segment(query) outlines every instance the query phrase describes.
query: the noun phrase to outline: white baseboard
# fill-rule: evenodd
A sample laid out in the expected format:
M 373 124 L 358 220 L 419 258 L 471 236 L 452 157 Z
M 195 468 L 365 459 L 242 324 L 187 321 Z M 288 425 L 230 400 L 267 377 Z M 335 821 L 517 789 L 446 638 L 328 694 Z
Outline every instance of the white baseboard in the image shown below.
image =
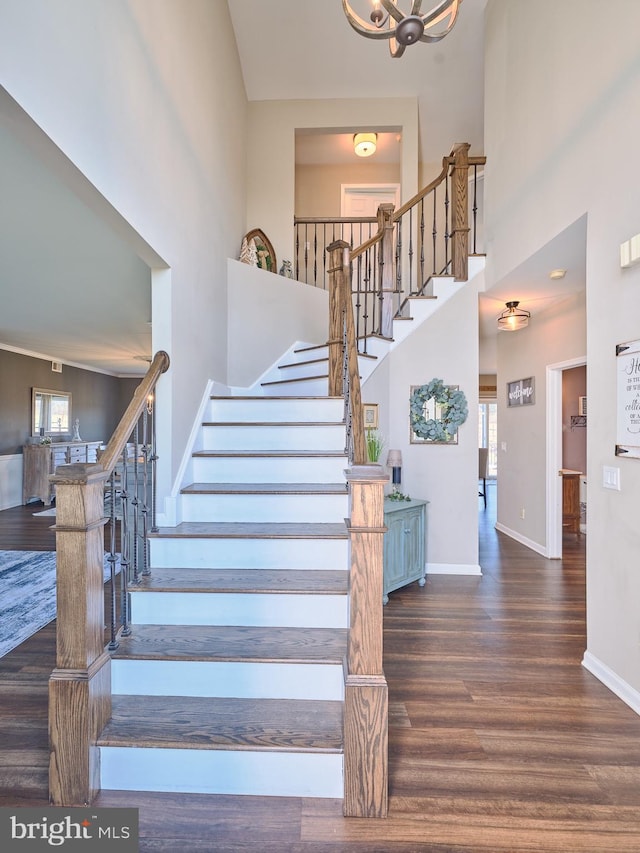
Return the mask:
M 495 526 L 495 529 L 503 533 L 523 545 L 529 548 L 544 557 L 548 557 L 548 552 L 547 548 L 534 541 L 527 538 L 515 531 L 498 522 Z
M 455 575 L 478 576 L 482 576 L 482 571 L 480 565 L 466 564 L 429 563 L 426 563 L 426 575 Z
M 636 690 L 632 687 L 602 662 L 588 651 L 586 651 L 583 658 L 582 665 L 635 712 L 636 714 L 640 715 L 640 692 Z

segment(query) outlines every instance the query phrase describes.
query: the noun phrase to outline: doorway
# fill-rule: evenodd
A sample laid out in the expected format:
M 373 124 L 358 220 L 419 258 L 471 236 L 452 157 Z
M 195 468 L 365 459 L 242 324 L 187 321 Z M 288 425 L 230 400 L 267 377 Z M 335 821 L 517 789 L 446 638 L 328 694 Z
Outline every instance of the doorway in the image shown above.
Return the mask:
M 546 467 L 546 522 L 547 558 L 552 559 L 561 559 L 563 540 L 563 478 L 559 472 L 564 468 L 563 451 L 563 433 L 566 427 L 570 428 L 570 420 L 567 425 L 563 419 L 563 375 L 565 371 L 586 365 L 586 356 L 555 364 L 548 365 L 546 370 L 547 400 L 546 443 L 547 450 Z M 576 398 L 575 404 L 577 413 L 580 404 Z M 586 414 L 583 427 L 586 435 Z M 589 475 L 586 470 L 583 474 Z

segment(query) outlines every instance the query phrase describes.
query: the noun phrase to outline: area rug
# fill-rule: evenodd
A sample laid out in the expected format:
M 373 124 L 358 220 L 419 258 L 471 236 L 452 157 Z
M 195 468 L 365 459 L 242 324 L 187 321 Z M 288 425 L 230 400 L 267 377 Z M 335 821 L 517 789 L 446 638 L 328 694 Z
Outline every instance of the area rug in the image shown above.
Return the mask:
M 4 655 L 53 620 L 56 616 L 56 552 L 0 551 L 0 657 Z M 109 565 L 105 557 L 105 582 L 110 576 Z

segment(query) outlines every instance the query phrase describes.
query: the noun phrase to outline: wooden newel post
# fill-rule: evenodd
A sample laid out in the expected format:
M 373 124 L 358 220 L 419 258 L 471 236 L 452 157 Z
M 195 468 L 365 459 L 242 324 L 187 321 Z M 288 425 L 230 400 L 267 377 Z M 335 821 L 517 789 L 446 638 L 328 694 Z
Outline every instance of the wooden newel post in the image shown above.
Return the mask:
M 382 232 L 381 265 L 382 272 L 381 283 L 382 300 L 381 305 L 381 325 L 380 332 L 383 337 L 393 338 L 393 294 L 396 288 L 395 250 L 393 214 L 394 206 L 391 202 L 380 205 L 377 212 L 378 220 L 378 227 Z
M 89 804 L 100 788 L 98 755 L 96 740 L 111 714 L 110 656 L 105 652 L 104 631 L 104 484 L 106 476 L 100 464 L 73 464 L 59 467 L 52 481 L 56 486 L 57 655 L 55 668 L 49 682 L 50 801 L 55 805 L 71 806 Z
M 343 396 L 343 362 L 344 348 L 343 333 L 344 327 L 343 323 L 345 280 L 348 276 L 348 254 L 349 244 L 341 239 L 330 244 L 326 250 L 329 255 L 328 279 L 329 283 L 329 331 L 328 354 L 329 359 L 328 380 L 328 396 Z
M 358 465 L 346 471 L 350 489 L 350 516 L 349 523 L 351 547 L 350 586 L 350 622 L 345 691 L 344 753 L 344 815 L 354 817 L 386 817 L 388 804 L 388 689 L 382 666 L 383 636 L 383 542 L 384 531 L 383 488 L 388 479 L 381 465 Z
M 458 281 L 466 281 L 468 277 L 468 250 L 469 236 L 468 193 L 468 181 L 469 161 L 468 154 L 470 146 L 467 142 L 455 146 L 452 152 L 454 159 L 452 174 L 452 193 L 453 197 L 452 220 L 452 260 L 454 279 Z

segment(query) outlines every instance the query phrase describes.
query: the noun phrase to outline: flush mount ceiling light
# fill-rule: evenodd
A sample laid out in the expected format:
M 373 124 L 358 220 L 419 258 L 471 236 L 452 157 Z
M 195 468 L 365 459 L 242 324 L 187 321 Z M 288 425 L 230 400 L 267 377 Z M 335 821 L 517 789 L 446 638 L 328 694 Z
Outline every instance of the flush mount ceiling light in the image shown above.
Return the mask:
M 518 308 L 519 301 L 510 301 L 506 303 L 506 308 L 497 319 L 499 330 L 512 331 L 520 330 L 528 325 L 530 316 L 530 312 Z
M 396 59 L 402 56 L 406 47 L 419 41 L 431 43 L 440 41 L 450 32 L 456 21 L 461 0 L 441 0 L 428 12 L 420 14 L 422 0 L 400 0 L 406 7 L 410 7 L 410 12 L 406 13 L 397 7 L 399 0 L 370 0 L 373 7 L 368 21 L 354 12 L 349 0 L 343 0 L 343 10 L 352 28 L 365 37 L 373 39 L 388 39 L 391 56 Z
M 559 268 L 551 271 L 549 274 L 550 279 L 557 280 L 561 279 L 565 277 L 567 270 Z
M 366 157 L 370 156 L 375 153 L 377 144 L 377 133 L 358 133 L 353 136 L 354 151 L 357 156 Z

